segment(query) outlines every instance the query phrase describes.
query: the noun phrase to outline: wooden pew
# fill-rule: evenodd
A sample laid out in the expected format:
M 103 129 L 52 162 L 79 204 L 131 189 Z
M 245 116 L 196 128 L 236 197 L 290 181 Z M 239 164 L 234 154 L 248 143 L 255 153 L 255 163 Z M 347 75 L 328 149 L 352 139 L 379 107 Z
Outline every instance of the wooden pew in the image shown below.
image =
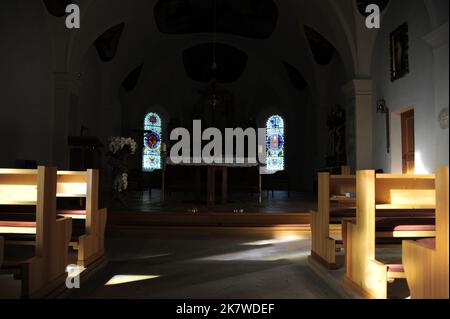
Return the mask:
M 318 207 L 317 211 L 311 213 L 311 221 L 312 243 L 311 258 L 331 269 L 337 268 L 336 259 L 336 254 L 337 244 L 336 240 L 330 237 L 330 224 L 334 223 L 339 224 L 345 217 L 354 217 L 355 198 L 345 196 L 346 193 L 355 193 L 356 189 L 356 177 L 350 174 L 350 170 L 347 166 L 341 168 L 342 175 L 330 175 L 330 173 L 318 173 Z
M 376 229 L 377 213 L 381 212 L 385 216 L 392 212 L 393 216 L 399 212 L 408 213 L 409 218 L 402 218 L 405 223 L 415 217 L 422 216 L 423 210 L 435 211 L 435 175 L 411 175 L 377 174 L 373 171 L 358 171 L 356 181 L 357 188 L 356 213 L 356 222 L 346 222 L 346 279 L 349 284 L 366 297 L 383 299 L 387 298 L 387 283 L 398 278 L 404 278 L 405 276 L 401 265 L 387 265 L 376 259 L 375 250 Z M 410 224 L 406 227 L 399 226 L 393 228 L 392 236 L 399 238 L 423 238 L 435 236 L 435 231 L 427 225 L 423 228 L 414 226 Z M 417 226 L 427 219 L 418 219 Z
M 4 248 L 4 241 L 3 237 L 0 237 L 0 270 L 3 262 Z
M 56 218 L 56 168 L 40 167 L 35 170 L 0 169 L 0 205 L 36 205 L 35 222 L 10 221 L 0 222 L 0 235 L 4 236 L 6 241 L 8 235 L 33 235 L 35 251 L 33 258 L 11 263 L 5 260 L 1 267 L 8 272 L 19 273 L 21 280 L 21 293 L 23 298 L 32 298 L 45 296 L 57 287 L 65 282 L 66 275 L 65 271 L 68 263 L 68 247 L 71 235 L 71 218 Z
M 437 169 L 436 178 L 436 239 L 424 243 L 412 241 L 403 241 L 403 264 L 412 299 L 449 299 L 449 167 L 442 167 Z
M 88 170 L 83 172 L 58 171 L 57 176 L 57 198 L 85 198 L 85 210 L 58 210 L 58 215 L 64 217 L 69 217 L 75 220 L 80 220 L 84 221 L 84 233 L 71 242 L 71 246 L 78 251 L 78 256 L 77 265 L 85 267 L 104 257 L 104 236 L 107 218 L 107 209 L 98 209 L 99 201 L 99 170 Z M 73 229 L 74 233 L 77 230 Z

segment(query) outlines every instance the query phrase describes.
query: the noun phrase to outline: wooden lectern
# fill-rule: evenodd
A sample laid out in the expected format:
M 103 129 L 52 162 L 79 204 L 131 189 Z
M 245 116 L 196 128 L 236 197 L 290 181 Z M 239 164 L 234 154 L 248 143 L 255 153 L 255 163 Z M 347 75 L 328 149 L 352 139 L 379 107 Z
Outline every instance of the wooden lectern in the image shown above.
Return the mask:
M 101 149 L 103 145 L 100 140 L 96 137 L 88 136 L 68 136 L 69 154 L 69 169 L 75 171 L 81 171 L 89 169 L 101 169 Z

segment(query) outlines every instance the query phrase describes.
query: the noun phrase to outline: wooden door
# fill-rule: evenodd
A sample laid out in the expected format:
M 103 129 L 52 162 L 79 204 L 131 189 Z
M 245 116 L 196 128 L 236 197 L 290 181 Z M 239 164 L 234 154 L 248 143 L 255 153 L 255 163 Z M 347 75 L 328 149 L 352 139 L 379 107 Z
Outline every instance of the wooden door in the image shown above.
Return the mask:
M 402 133 L 402 165 L 404 174 L 414 174 L 415 168 L 415 141 L 414 118 L 414 109 L 406 112 L 402 113 L 401 117 Z

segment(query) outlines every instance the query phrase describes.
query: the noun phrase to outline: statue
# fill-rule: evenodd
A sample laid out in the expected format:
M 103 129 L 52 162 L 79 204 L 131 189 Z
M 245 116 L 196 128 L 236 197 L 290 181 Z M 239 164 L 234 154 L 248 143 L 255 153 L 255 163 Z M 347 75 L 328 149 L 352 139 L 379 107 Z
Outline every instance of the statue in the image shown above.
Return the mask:
M 332 110 L 327 120 L 327 125 L 329 132 L 329 139 L 326 163 L 327 161 L 327 166 L 335 167 L 347 164 L 346 153 L 346 143 L 345 139 L 346 133 L 346 117 L 345 110 L 339 105 L 335 105 Z

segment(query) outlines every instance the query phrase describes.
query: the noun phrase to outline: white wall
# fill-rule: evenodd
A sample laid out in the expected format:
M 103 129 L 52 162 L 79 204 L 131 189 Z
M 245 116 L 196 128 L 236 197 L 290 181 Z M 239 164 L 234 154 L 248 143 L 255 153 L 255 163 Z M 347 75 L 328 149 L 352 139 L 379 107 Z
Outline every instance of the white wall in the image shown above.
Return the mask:
M 414 108 L 415 114 L 416 173 L 433 173 L 437 164 L 448 164 L 448 130 L 444 131 L 438 128 L 435 102 L 436 104 L 435 87 L 435 70 L 434 63 L 438 62 L 438 67 L 445 71 L 448 83 L 448 44 L 446 58 L 435 61 L 432 50 L 423 37 L 432 31 L 429 15 L 423 1 L 419 0 L 409 0 L 407 1 L 393 1 L 382 21 L 382 27 L 379 32 L 374 51 L 372 64 L 373 84 L 373 120 L 374 126 L 373 143 L 374 167 L 383 169 L 387 172 L 398 172 L 401 167 L 401 153 L 397 148 L 402 145 L 398 142 L 399 135 L 398 113 L 410 107 Z M 403 78 L 394 82 L 390 82 L 390 68 L 389 41 L 390 33 L 404 22 L 408 22 L 409 28 L 409 57 L 410 73 Z M 384 97 L 391 112 L 392 146 L 396 148 L 388 155 L 386 149 L 385 117 L 375 113 L 375 100 Z M 448 84 L 443 94 L 447 96 L 446 102 L 448 107 Z M 446 158 L 441 151 L 446 148 Z
M 39 163 L 44 164 L 51 161 L 52 136 L 53 82 L 49 33 L 45 21 L 45 10 L 41 1 L 18 0 L 2 2 L 0 13 L 0 117 L 0 143 L 2 150 L 0 154 L 0 167 L 12 167 L 18 159 L 35 160 Z

